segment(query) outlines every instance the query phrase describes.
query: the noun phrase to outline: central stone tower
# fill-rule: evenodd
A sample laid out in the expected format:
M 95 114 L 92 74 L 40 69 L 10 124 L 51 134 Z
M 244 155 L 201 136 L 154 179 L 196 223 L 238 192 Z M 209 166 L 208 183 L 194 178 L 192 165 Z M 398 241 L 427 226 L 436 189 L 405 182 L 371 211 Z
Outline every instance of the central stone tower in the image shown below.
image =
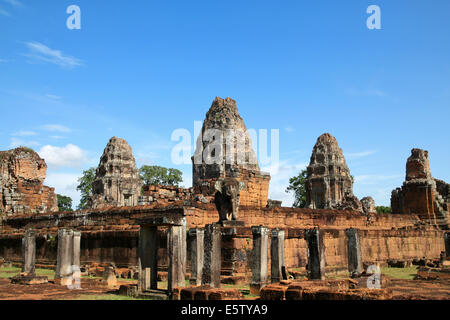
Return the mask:
M 240 199 L 240 205 L 265 207 L 267 205 L 270 179 L 270 175 L 261 171 L 258 164 L 256 155 L 253 149 L 251 139 L 243 120 L 238 111 L 236 101 L 230 98 L 223 99 L 216 97 L 206 115 L 201 132 L 197 140 L 196 149 L 193 159 L 193 187 L 201 188 L 203 195 L 213 195 L 216 191 L 214 187 L 216 181 L 220 179 L 235 178 L 246 184 L 241 192 Z
M 141 192 L 142 182 L 139 175 L 139 171 L 136 166 L 135 159 L 132 153 L 132 149 L 124 139 L 113 137 L 108 143 L 100 160 L 100 163 L 96 171 L 96 176 L 93 185 L 93 195 L 90 202 L 90 207 L 95 208 L 100 208 L 108 206 L 120 207 L 123 206 L 136 206 Z

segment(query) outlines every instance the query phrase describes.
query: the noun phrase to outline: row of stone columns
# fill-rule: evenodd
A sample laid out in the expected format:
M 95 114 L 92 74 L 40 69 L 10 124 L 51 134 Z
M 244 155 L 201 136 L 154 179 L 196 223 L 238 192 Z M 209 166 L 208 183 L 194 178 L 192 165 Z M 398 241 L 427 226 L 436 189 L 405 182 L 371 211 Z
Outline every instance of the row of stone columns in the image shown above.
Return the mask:
M 220 288 L 221 260 L 221 244 L 222 240 L 221 229 L 221 225 L 217 224 L 208 224 L 204 229 L 196 228 L 189 230 L 191 273 L 190 284 L 198 286 L 202 285 L 209 286 L 216 288 Z
M 61 284 L 64 285 L 72 284 L 73 276 L 74 272 L 79 271 L 80 265 L 80 254 L 81 232 L 74 231 L 72 230 L 62 229 L 58 231 L 57 265 L 56 266 L 55 279 L 61 279 Z
M 73 274 L 80 265 L 80 253 L 81 233 L 71 230 L 62 229 L 58 231 L 58 237 L 57 260 L 55 275 L 55 279 L 59 279 L 68 280 L 61 283 L 64 284 L 72 279 Z M 35 275 L 36 251 L 36 233 L 33 229 L 26 230 L 26 231 L 22 240 L 22 257 L 23 261 L 22 268 L 22 272 L 28 275 Z
M 278 282 L 286 278 L 284 254 L 284 245 L 285 233 L 283 230 L 275 229 L 270 232 L 268 228 L 261 226 L 256 227 L 252 227 L 253 245 L 251 265 L 252 269 L 252 278 L 250 286 L 250 292 L 253 294 L 259 294 L 260 289 L 264 286 L 268 284 L 268 255 L 269 233 L 271 237 L 270 246 L 271 270 L 271 283 Z
M 308 267 L 310 275 L 310 279 L 314 279 L 325 280 L 325 263 L 326 265 L 325 256 L 324 231 L 317 228 L 306 230 L 305 235 L 305 239 L 308 245 Z M 350 274 L 353 275 L 361 274 L 363 271 L 362 255 L 360 237 L 360 230 L 351 228 L 345 231 L 347 240 L 348 264 L 348 269 Z

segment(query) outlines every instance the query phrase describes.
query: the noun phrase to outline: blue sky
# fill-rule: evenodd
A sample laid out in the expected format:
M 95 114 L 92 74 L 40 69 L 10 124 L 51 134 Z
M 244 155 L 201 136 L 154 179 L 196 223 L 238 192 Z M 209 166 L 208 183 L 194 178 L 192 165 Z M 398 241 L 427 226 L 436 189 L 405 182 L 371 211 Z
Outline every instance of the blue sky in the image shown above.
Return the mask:
M 413 146 L 429 150 L 433 175 L 449 182 L 450 134 L 448 125 L 450 112 L 450 2 L 446 0 L 424 1 L 252 1 L 112 1 L 62 0 L 54 1 L 0 0 L 0 149 L 5 150 L 21 145 L 32 147 L 45 158 L 49 166 L 46 184 L 55 187 L 58 193 L 70 195 L 77 205 L 76 179 L 82 170 L 97 165 L 109 137 L 116 136 L 126 139 L 133 148 L 138 165 L 153 164 L 179 168 L 184 171 L 185 185 L 190 187 L 192 174 L 190 165 L 175 166 L 171 161 L 171 149 L 178 143 L 171 140 L 171 134 L 176 128 L 194 129 L 194 121 L 202 121 L 214 98 L 218 96 L 234 98 L 248 128 L 263 129 L 280 129 L 280 170 L 272 178 L 270 196 L 289 205 L 293 197 L 284 192 L 289 179 L 307 165 L 317 137 L 324 132 L 334 134 L 344 152 L 352 174 L 356 179 L 354 191 L 358 197 L 373 196 L 379 205 L 389 205 L 390 192 L 404 181 L 406 160 Z M 366 27 L 367 7 L 372 4 L 381 7 L 381 30 L 370 30 Z M 68 30 L 66 8 L 73 3 L 81 8 L 81 30 Z

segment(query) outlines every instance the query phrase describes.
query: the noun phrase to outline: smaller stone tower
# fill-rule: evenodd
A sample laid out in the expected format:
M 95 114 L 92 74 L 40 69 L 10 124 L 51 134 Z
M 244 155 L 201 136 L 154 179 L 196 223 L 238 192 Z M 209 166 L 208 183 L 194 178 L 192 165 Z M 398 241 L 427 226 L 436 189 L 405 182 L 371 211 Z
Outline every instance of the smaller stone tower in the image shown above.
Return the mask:
M 100 160 L 100 163 L 96 171 L 96 176 L 93 185 L 93 196 L 91 197 L 90 208 L 100 208 L 108 206 L 113 206 L 117 207 L 126 206 L 136 206 L 141 192 L 142 182 L 140 178 L 139 171 L 136 166 L 135 159 L 132 153 L 132 149 L 124 139 L 113 137 L 108 143 Z
M 344 209 L 362 211 L 362 206 L 359 200 L 353 194 L 353 180 L 346 162 L 341 148 L 339 148 L 337 140 L 329 133 L 325 133 L 319 137 L 313 149 L 310 164 L 307 169 L 306 189 L 307 207 L 315 209 Z

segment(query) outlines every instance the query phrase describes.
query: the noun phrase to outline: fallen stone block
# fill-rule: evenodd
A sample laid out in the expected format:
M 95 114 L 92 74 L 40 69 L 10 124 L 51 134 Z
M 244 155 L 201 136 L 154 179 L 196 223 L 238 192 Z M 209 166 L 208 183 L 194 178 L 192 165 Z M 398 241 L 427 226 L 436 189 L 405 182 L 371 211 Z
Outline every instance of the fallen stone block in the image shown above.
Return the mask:
M 138 288 L 137 284 L 128 284 L 126 285 L 121 285 L 119 289 L 119 295 L 131 297 L 137 297 L 138 295 Z

